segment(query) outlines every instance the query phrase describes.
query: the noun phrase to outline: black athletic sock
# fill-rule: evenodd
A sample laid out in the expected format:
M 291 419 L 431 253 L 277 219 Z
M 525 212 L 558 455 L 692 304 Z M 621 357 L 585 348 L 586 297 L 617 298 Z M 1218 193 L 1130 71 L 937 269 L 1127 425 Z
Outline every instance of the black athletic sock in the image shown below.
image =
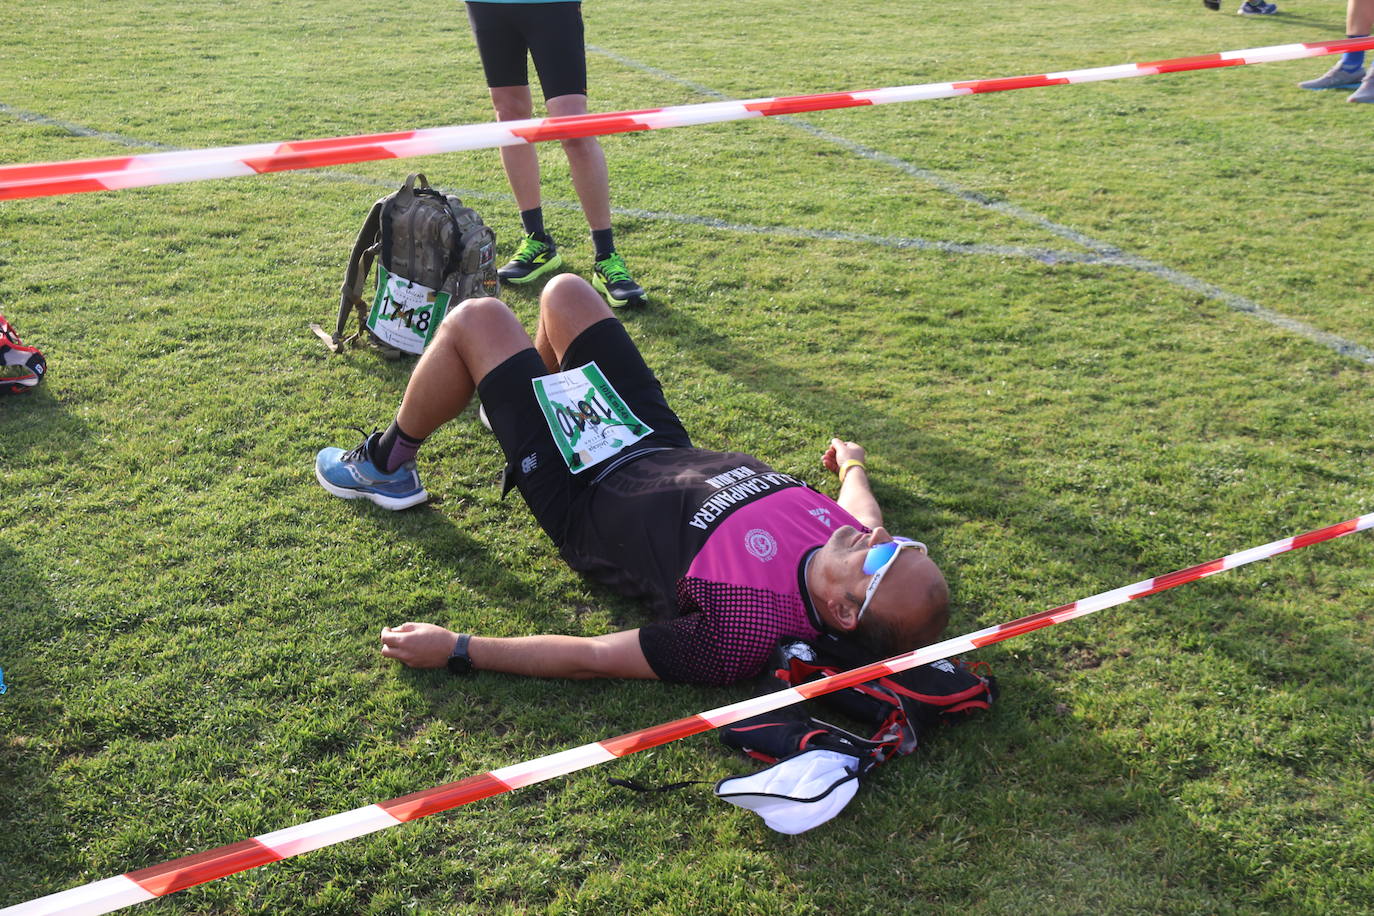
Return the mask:
M 592 230 L 591 235 L 595 251 L 594 260 L 598 261 L 603 260 L 615 252 L 615 246 L 613 238 L 613 232 L 611 228 Z
M 520 216 L 524 231 L 527 235 L 534 236 L 541 240 L 548 240 L 544 225 L 541 206 L 528 210 L 521 211 Z
M 394 420 L 371 448 L 373 464 L 385 473 L 390 473 L 408 461 L 413 460 L 424 440 L 412 437 L 403 432 Z

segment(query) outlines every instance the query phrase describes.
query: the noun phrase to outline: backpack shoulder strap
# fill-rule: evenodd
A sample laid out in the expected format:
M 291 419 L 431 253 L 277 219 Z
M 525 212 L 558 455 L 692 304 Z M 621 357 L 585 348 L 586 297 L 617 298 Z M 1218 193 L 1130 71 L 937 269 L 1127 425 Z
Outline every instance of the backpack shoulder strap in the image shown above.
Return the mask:
M 342 284 L 336 327 L 333 336 L 327 335 L 318 324 L 311 324 L 312 329 L 332 352 L 340 352 L 344 345 L 352 341 L 357 334 L 345 338 L 344 334 L 348 315 L 351 308 L 357 309 L 359 320 L 359 335 L 366 319 L 367 302 L 363 299 L 362 292 L 377 252 L 381 215 L 385 203 L 389 200 L 390 195 L 379 200 L 373 205 L 358 234 L 348 260 L 344 280 Z

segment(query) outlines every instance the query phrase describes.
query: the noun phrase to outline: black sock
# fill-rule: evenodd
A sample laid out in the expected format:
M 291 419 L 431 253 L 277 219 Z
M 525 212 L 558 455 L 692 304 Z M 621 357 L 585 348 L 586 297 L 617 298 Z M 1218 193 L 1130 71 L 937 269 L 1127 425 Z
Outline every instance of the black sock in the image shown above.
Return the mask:
M 371 450 L 373 463 L 385 473 L 390 473 L 406 462 L 413 459 L 424 440 L 408 436 L 394 420 L 383 434 L 376 441 Z
M 542 241 L 547 239 L 543 220 L 542 207 L 538 207 L 527 210 L 521 211 L 520 216 L 524 231 L 527 235 L 534 236 Z
M 598 261 L 603 260 L 615 252 L 615 246 L 613 238 L 613 232 L 611 228 L 592 230 L 591 235 L 595 251 L 594 260 Z

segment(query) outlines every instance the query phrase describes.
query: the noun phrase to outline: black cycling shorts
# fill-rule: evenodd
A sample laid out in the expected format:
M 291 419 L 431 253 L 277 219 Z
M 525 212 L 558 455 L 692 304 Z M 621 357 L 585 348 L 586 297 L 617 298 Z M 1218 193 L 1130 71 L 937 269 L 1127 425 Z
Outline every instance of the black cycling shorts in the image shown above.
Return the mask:
M 587 78 L 581 2 L 518 3 L 467 2 L 467 11 L 489 88 L 529 85 L 527 55 L 533 59 L 545 100 L 571 94 L 587 95 Z
M 558 547 L 565 541 L 574 501 L 603 476 L 624 464 L 626 458 L 649 450 L 691 446 L 691 441 L 681 422 L 668 405 L 661 385 L 618 319 L 611 316 L 585 329 L 569 344 L 560 369 L 577 368 L 594 361 L 634 414 L 655 431 L 604 462 L 574 475 L 562 457 L 533 391 L 531 379 L 549 374 L 536 350 L 531 347 L 509 357 L 485 376 L 478 386 L 478 394 L 507 461 L 507 482 L 517 487 L 537 521 Z

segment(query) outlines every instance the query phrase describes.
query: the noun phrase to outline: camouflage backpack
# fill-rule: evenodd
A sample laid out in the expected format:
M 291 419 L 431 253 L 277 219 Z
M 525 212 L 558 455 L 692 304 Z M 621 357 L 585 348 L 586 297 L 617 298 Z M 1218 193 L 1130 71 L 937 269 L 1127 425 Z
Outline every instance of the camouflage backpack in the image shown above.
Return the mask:
M 424 174 L 411 174 L 399 190 L 377 201 L 369 212 L 350 255 L 342 288 L 336 330 L 331 336 L 315 323 L 310 326 L 332 352 L 340 352 L 346 344 L 365 338 L 391 359 L 401 352 L 422 354 L 450 306 L 472 297 L 498 295 L 499 283 L 495 268 L 495 236 L 478 214 L 455 197 L 431 188 Z M 375 260 L 378 273 L 371 297 L 364 298 L 364 285 Z M 357 311 L 359 330 L 344 337 L 349 310 Z

